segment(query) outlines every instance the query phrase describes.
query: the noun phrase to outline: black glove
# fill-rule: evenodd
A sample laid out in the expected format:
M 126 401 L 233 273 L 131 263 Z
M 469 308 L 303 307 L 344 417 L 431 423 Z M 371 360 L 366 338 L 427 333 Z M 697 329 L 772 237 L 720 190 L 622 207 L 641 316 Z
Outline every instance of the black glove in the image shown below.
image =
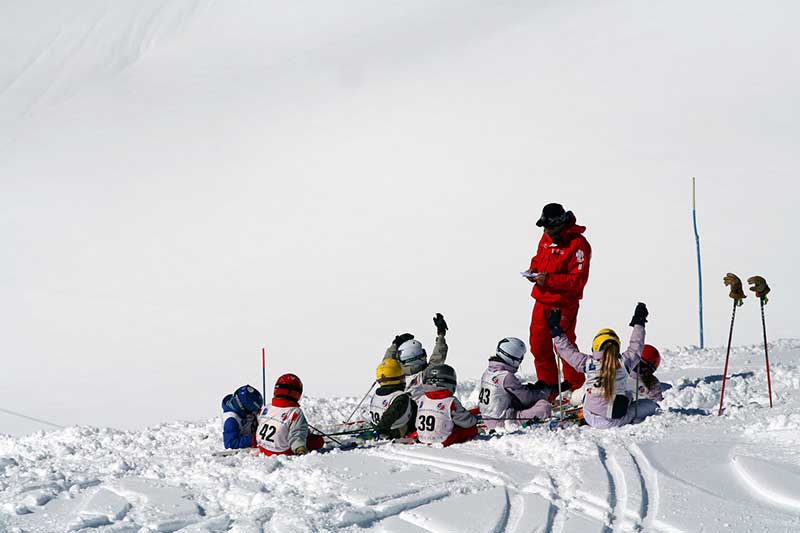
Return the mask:
M 633 316 L 629 325 L 632 326 L 639 325 L 644 326 L 647 321 L 647 317 L 649 313 L 645 304 L 639 301 L 636 306 Z
M 435 313 L 437 314 L 433 317 L 433 321 L 436 327 L 438 336 L 445 335 L 448 328 L 446 321 L 441 313 Z
M 414 335 L 413 335 L 409 333 L 405 333 L 395 337 L 392 343 L 394 346 L 398 347 L 405 342 L 409 340 L 414 339 Z
M 550 330 L 552 338 L 556 338 L 564 334 L 564 332 L 560 325 L 561 319 L 561 309 L 553 309 L 547 319 L 548 326 Z
M 542 380 L 538 380 L 534 383 L 525 383 L 524 387 L 531 391 L 538 392 L 545 391 L 551 389 L 551 386 L 547 384 Z

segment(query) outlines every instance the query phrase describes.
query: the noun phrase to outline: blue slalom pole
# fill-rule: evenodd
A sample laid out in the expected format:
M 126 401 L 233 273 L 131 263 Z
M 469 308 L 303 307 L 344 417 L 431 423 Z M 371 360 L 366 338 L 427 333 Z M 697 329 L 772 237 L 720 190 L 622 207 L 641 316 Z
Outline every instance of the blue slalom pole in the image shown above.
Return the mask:
M 692 213 L 694 232 L 696 244 L 697 265 L 698 275 L 699 307 L 699 321 L 700 349 L 704 348 L 703 308 L 702 274 L 701 265 L 700 240 L 697 227 L 696 206 L 696 192 L 695 179 L 693 176 L 692 181 L 692 194 L 693 206 Z

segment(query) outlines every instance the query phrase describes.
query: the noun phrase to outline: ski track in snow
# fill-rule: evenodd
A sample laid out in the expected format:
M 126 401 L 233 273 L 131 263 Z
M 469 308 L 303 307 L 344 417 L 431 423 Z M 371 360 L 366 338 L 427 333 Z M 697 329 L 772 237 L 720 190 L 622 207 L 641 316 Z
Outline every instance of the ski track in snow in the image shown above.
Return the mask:
M 795 494 L 800 478 L 800 416 L 797 412 L 800 383 L 800 343 L 787 341 L 777 344 L 773 373 L 776 409 L 764 408 L 765 375 L 741 367 L 761 351 L 758 347 L 734 350 L 735 369 L 726 389 L 726 417 L 713 416 L 722 386 L 718 369 L 707 367 L 708 351 L 685 349 L 666 354 L 661 378 L 672 385 L 661 404 L 665 412 L 638 425 L 603 431 L 573 426 L 555 432 L 543 427 L 521 429 L 447 448 L 375 443 L 353 451 L 333 450 L 300 458 L 265 458 L 251 451 L 213 456 L 221 449 L 218 418 L 202 423 L 168 423 L 141 431 L 77 427 L 14 438 L 0 435 L 0 531 L 31 532 L 84 530 L 113 531 L 275 531 L 498 532 L 717 531 L 726 529 L 788 531 L 800 529 L 800 501 Z M 303 408 L 316 426 L 330 425 L 355 408 L 358 398 L 306 399 Z M 464 381 L 457 392 L 467 404 L 474 393 L 475 381 Z

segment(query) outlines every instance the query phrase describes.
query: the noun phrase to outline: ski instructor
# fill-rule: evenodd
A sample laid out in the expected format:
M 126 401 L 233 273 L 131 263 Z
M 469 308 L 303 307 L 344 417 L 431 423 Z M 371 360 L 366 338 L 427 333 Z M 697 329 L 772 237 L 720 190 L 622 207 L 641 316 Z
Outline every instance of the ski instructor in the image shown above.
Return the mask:
M 530 346 L 540 387 L 546 385 L 557 391 L 558 373 L 552 339 L 547 324 L 547 318 L 553 309 L 561 309 L 561 327 L 569 340 L 575 342 L 575 330 L 580 301 L 588 279 L 591 254 L 591 246 L 583 235 L 586 228 L 576 224 L 576 219 L 571 211 L 566 211 L 559 203 L 551 203 L 544 206 L 536 225 L 543 228 L 543 234 L 525 277 L 534 284 L 531 295 L 535 299 L 530 326 Z M 576 371 L 570 365 L 561 363 L 568 389 L 577 390 L 584 384 L 584 375 Z M 556 396 L 555 391 L 550 399 Z

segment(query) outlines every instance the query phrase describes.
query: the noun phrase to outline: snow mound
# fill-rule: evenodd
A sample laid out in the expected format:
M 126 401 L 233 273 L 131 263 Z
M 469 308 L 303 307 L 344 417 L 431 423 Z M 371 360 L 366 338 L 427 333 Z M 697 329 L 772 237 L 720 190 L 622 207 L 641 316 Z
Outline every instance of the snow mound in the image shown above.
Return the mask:
M 739 476 L 756 492 L 770 502 L 773 502 L 781 506 L 800 511 L 800 496 L 798 496 L 797 489 L 800 485 L 800 468 L 796 465 L 766 460 L 756 457 L 736 455 L 731 458 L 733 467 Z

